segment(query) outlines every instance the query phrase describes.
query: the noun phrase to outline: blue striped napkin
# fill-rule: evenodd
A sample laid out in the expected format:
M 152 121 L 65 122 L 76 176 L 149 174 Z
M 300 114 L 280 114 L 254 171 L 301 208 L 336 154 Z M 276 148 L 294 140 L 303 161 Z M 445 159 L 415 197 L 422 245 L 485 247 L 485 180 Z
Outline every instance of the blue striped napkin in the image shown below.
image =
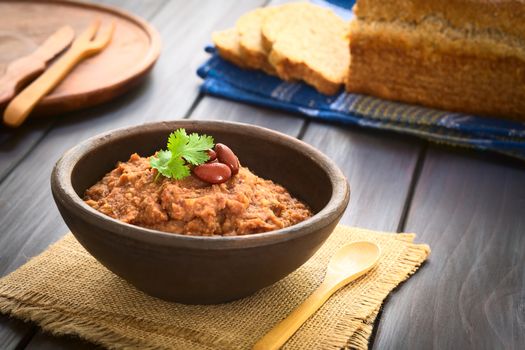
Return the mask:
M 302 83 L 289 83 L 259 71 L 242 69 L 221 59 L 213 47 L 205 47 L 211 57 L 196 72 L 204 81 L 200 88 L 201 92 L 237 101 L 298 113 L 313 119 L 393 131 L 417 136 L 434 142 L 497 152 L 525 160 L 525 123 L 515 122 L 444 111 L 413 105 L 389 101 L 365 95 L 341 92 L 337 95 L 327 96 L 321 94 L 311 87 Z M 330 3 L 322 0 L 315 0 L 314 3 L 331 7 L 340 15 L 346 19 L 351 18 L 351 1 L 331 0 Z

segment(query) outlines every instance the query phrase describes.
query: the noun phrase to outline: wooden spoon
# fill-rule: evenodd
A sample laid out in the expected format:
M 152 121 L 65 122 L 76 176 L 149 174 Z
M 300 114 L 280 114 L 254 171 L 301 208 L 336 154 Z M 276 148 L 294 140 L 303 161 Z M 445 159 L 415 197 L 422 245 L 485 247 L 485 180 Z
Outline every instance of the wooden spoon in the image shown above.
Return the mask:
M 341 288 L 364 274 L 374 267 L 378 261 L 380 256 L 380 249 L 375 243 L 364 241 L 359 241 L 348 244 L 339 249 L 331 259 L 328 266 L 325 278 L 319 287 L 296 309 L 285 319 L 278 324 L 256 343 L 253 350 L 267 350 L 278 349 L 300 328 L 302 324 L 322 306 L 328 299 L 331 295 Z
M 39 77 L 12 100 L 6 108 L 3 121 L 7 125 L 13 127 L 18 127 L 26 118 L 40 100 L 60 83 L 75 66 L 84 59 L 101 51 L 108 45 L 112 37 L 115 26 L 113 22 L 103 33 L 99 34 L 94 38 L 100 25 L 100 21 L 94 21 L 89 28 L 79 35 L 72 44 L 70 49 L 65 52 L 56 62 Z

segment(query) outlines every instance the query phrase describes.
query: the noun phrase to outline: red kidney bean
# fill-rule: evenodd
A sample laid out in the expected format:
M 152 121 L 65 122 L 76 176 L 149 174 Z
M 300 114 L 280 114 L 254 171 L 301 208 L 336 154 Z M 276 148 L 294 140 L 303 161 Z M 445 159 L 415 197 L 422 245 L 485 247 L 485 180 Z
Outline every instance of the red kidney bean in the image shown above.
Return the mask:
M 217 159 L 222 163 L 227 165 L 231 170 L 232 176 L 238 173 L 240 165 L 237 157 L 229 147 L 221 143 L 217 143 L 215 146 L 215 151 L 217 155 Z
M 210 149 L 210 150 L 207 151 L 207 153 L 209 157 L 208 161 L 206 162 L 211 162 L 215 160 L 217 157 L 216 153 L 215 151 Z
M 193 174 L 199 179 L 208 183 L 214 184 L 218 184 L 226 182 L 227 180 L 231 178 L 231 169 L 226 164 L 218 163 L 207 163 L 197 166 L 193 170 Z

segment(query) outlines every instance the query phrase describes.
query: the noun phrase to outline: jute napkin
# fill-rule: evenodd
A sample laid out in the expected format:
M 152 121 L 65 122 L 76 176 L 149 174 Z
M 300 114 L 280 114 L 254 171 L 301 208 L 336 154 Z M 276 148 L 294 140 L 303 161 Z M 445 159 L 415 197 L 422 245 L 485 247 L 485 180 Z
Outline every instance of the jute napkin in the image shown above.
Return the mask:
M 338 226 L 322 248 L 303 266 L 284 279 L 248 298 L 220 305 L 192 306 L 166 302 L 149 296 L 137 290 L 101 265 L 69 234 L 46 251 L 0 281 L 0 312 L 25 320 L 35 322 L 45 330 L 57 335 L 72 334 L 109 348 L 174 349 L 247 349 L 302 302 L 321 283 L 329 259 L 338 248 L 347 243 L 358 240 L 372 240 L 383 249 L 379 265 L 366 275 L 337 292 L 285 345 L 285 349 L 352 348 L 366 348 L 380 306 L 391 290 L 415 272 L 431 251 L 428 246 L 412 243 L 415 234 L 396 234 L 375 232 L 362 229 Z

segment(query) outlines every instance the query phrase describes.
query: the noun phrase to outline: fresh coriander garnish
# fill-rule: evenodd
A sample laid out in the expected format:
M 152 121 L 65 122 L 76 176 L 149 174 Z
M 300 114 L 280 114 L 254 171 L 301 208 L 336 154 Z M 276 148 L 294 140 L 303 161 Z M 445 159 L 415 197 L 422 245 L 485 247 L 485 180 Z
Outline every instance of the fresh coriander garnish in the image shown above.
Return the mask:
M 214 140 L 212 136 L 202 135 L 195 133 L 188 135 L 185 129 L 181 128 L 170 134 L 167 145 L 167 150 L 158 151 L 155 156 L 150 157 L 150 163 L 151 167 L 158 170 L 157 179 L 160 174 L 166 177 L 180 180 L 190 175 L 190 171 L 189 164 L 198 165 L 205 163 L 210 158 L 206 151 L 214 148 Z

